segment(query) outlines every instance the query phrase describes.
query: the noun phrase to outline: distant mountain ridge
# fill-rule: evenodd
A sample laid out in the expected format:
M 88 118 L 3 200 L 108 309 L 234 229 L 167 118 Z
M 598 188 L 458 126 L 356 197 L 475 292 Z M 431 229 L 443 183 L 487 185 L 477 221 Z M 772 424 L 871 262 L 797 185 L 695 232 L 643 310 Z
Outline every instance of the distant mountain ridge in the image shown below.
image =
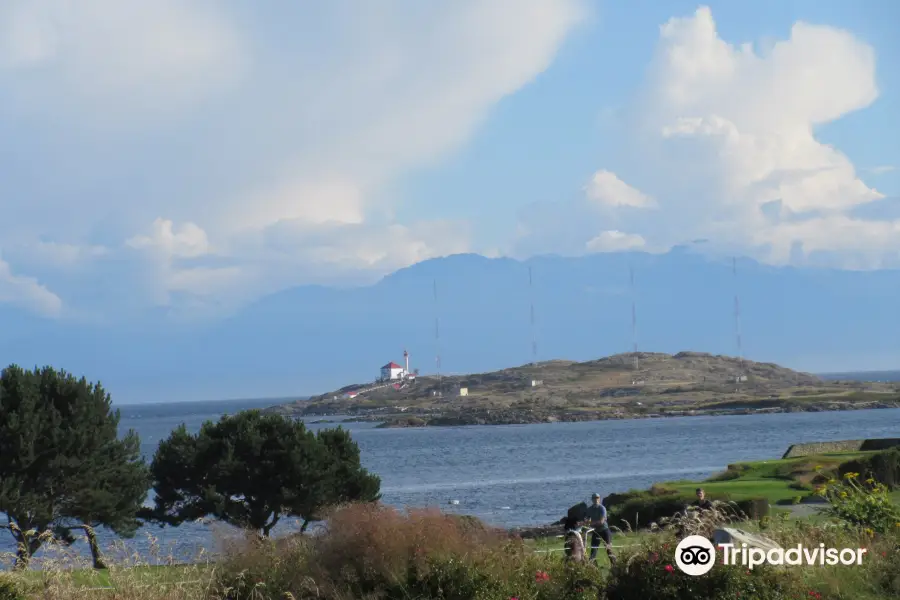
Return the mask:
M 556 358 L 579 361 L 626 352 L 632 347 L 631 299 L 628 270 L 634 268 L 638 348 L 671 354 L 686 348 L 716 354 L 737 355 L 733 297 L 740 296 L 743 356 L 806 371 L 888 370 L 900 364 L 896 333 L 900 330 L 900 271 L 860 272 L 766 266 L 745 258 L 737 260 L 737 276 L 732 276 L 731 261 L 710 260 L 680 247 L 666 254 L 618 253 L 575 257 L 543 256 L 524 261 L 467 254 L 429 260 L 400 270 L 367 287 L 341 290 L 318 286 L 297 287 L 261 299 L 233 317 L 217 323 L 182 329 L 164 325 L 157 312 L 124 328 L 104 328 L 24 317 L 8 307 L 0 307 L 0 358 L 4 363 L 53 364 L 101 381 L 122 401 L 139 401 L 312 395 L 356 381 L 371 381 L 384 363 L 401 360 L 404 348 L 411 353 L 411 366 L 424 374 L 436 372 L 438 353 L 443 373 L 487 372 L 533 361 L 529 306 L 534 303 L 538 361 Z M 528 286 L 528 267 L 532 267 L 533 287 Z

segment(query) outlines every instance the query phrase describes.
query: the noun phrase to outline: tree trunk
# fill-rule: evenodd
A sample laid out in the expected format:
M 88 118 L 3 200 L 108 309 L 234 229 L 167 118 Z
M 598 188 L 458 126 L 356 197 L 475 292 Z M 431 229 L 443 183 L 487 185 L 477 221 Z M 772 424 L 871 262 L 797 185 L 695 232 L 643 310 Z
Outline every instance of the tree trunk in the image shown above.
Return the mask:
M 32 538 L 22 531 L 16 523 L 10 523 L 8 527 L 14 538 L 17 546 L 16 557 L 13 569 L 17 571 L 26 570 L 34 553 L 40 548 L 42 541 L 39 536 Z
M 93 569 L 106 569 L 107 567 L 102 556 L 94 529 L 86 524 L 81 526 L 81 527 L 85 532 L 87 536 L 92 556 L 93 564 Z

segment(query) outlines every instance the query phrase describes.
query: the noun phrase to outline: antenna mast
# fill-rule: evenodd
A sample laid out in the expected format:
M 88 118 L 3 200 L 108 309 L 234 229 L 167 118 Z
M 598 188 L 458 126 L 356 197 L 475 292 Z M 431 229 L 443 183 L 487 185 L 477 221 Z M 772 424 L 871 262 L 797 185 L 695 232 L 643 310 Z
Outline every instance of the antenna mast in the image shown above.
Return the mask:
M 436 366 L 439 386 L 439 390 L 442 394 L 441 358 L 440 347 L 439 313 L 438 306 L 438 297 L 436 279 L 433 282 L 433 290 L 435 309 L 435 330 Z
M 529 277 L 530 316 L 531 338 L 532 359 L 532 363 L 536 365 L 537 359 L 537 346 L 535 328 L 535 319 L 534 302 L 533 287 L 532 268 L 530 265 L 528 269 Z
M 636 301 L 635 296 L 634 273 L 633 267 L 629 266 L 630 283 L 632 300 L 631 308 L 632 330 L 633 354 L 633 363 L 635 371 L 639 371 L 639 362 L 637 338 L 636 327 Z
M 738 291 L 736 264 L 736 257 L 732 257 L 732 269 L 735 288 L 734 301 L 734 312 L 735 326 L 736 344 L 737 346 L 740 370 L 738 382 L 739 383 L 744 370 L 741 333 L 740 310 L 740 305 Z

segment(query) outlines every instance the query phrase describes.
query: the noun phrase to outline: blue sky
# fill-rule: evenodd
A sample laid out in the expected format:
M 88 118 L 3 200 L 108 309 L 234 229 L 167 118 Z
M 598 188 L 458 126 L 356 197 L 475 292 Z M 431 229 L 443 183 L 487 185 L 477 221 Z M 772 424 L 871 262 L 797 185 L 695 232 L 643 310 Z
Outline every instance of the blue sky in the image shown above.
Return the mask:
M 589 2 L 585 0 L 476 0 L 301 3 L 196 0 L 81 0 L 76 11 L 60 0 L 12 0 L 0 10 L 0 302 L 57 319 L 115 321 L 148 309 L 164 309 L 189 319 L 221 317 L 267 294 L 306 283 L 359 285 L 426 258 L 462 252 L 523 257 L 543 253 L 577 254 L 638 249 L 658 253 L 688 239 L 707 238 L 710 253 L 738 252 L 768 263 L 868 269 L 900 267 L 900 124 L 900 3 L 883 1 Z

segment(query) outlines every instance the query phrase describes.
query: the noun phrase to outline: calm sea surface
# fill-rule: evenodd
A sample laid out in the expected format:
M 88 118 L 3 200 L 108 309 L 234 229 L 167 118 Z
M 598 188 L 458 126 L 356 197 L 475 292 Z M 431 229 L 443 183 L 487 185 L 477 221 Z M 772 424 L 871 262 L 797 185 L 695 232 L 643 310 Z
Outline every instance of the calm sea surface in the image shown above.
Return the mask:
M 370 423 L 346 423 L 360 447 L 364 465 L 382 478 L 383 501 L 392 505 L 417 507 L 434 506 L 450 511 L 475 515 L 495 525 L 512 526 L 549 523 L 561 517 L 569 506 L 586 499 L 596 490 L 603 495 L 635 488 L 644 488 L 658 481 L 705 478 L 735 461 L 778 459 L 791 443 L 900 436 L 900 409 L 885 410 L 652 419 L 511 426 L 483 426 L 450 428 L 377 429 Z M 134 428 L 141 437 L 144 454 L 150 459 L 158 443 L 181 423 L 196 432 L 204 421 L 246 408 L 266 406 L 267 402 L 243 401 L 120 406 L 122 431 Z M 150 528 L 124 543 L 141 554 L 149 551 L 148 533 L 157 537 L 160 547 L 187 558 L 201 547 L 214 547 L 215 529 L 201 524 L 187 524 L 177 528 Z M 9 534 L 0 531 L 0 553 L 14 550 Z M 103 544 L 111 544 L 116 538 L 103 531 Z M 287 532 L 295 525 L 286 522 L 275 531 Z M 336 425 L 309 425 L 313 429 Z

